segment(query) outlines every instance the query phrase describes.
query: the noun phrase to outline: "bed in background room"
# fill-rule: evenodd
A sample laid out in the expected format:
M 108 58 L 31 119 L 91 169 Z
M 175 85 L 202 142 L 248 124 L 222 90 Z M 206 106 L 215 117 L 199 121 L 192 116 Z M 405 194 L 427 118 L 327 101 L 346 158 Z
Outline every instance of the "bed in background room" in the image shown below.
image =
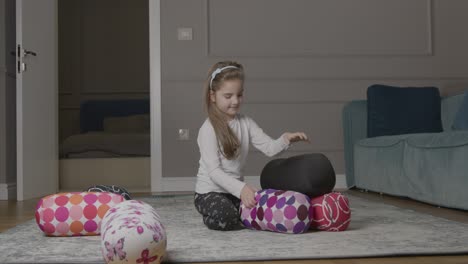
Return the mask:
M 80 191 L 97 184 L 116 185 L 122 186 L 131 192 L 150 190 L 150 130 L 149 99 L 132 99 L 130 100 L 92 100 L 83 102 L 80 107 L 80 133 L 66 138 L 60 145 L 60 163 L 59 178 L 61 191 Z

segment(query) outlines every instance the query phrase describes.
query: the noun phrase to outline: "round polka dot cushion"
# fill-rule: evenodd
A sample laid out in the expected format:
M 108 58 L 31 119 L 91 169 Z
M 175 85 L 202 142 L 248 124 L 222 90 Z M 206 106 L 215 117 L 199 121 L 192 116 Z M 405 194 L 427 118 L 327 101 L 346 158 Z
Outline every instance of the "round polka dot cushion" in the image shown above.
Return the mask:
M 338 192 L 334 192 L 319 196 L 311 199 L 311 206 L 313 213 L 313 217 L 312 222 L 310 228 L 325 231 L 343 231 L 347 229 L 350 223 L 351 219 L 351 212 L 348 199 L 346 196 Z
M 61 193 L 50 195 L 40 199 L 36 207 L 35 218 L 40 229 L 48 236 L 69 236 L 92 235 L 98 235 L 100 231 L 101 220 L 110 208 L 124 201 L 124 199 L 121 195 L 110 193 L 78 192 L 70 192 L 68 193 Z
M 133 200 L 128 200 L 117 205 L 109 210 L 102 221 L 101 244 L 101 250 L 104 258 L 107 263 L 160 263 L 166 252 L 167 240 L 164 227 L 159 216 L 153 207 L 148 204 L 141 201 Z
M 241 221 L 247 228 L 259 230 L 265 230 L 284 233 L 292 233 L 296 234 L 306 232 L 309 228 L 312 217 L 310 207 L 310 198 L 302 193 L 291 191 L 282 191 L 271 189 L 266 189 L 257 192 L 256 195 L 257 205 L 251 209 L 247 208 L 241 203 L 240 209 Z

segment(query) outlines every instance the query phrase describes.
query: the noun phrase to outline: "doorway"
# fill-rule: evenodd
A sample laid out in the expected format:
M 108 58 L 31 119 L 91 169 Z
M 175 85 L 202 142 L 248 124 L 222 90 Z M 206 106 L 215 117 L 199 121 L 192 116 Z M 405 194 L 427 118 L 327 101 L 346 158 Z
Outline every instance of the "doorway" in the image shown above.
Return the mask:
M 58 2 L 59 38 L 59 165 L 59 187 L 61 191 L 81 191 L 96 184 L 117 185 L 123 187 L 131 192 L 150 191 L 151 185 L 150 70 L 149 37 L 149 1 L 143 0 L 134 1 L 118 0 L 70 0 Z

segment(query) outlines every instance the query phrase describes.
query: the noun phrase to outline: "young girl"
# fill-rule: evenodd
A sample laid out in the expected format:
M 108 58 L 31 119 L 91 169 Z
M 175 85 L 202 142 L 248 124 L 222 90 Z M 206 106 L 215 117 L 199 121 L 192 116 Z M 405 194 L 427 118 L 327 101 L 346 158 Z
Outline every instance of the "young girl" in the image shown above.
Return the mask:
M 243 98 L 243 90 L 244 74 L 242 65 L 231 61 L 224 61 L 214 64 L 210 70 L 205 86 L 205 100 L 208 117 L 200 128 L 197 141 L 199 146 L 201 157 L 199 163 L 195 193 L 195 207 L 203 217 L 203 222 L 209 229 L 220 230 L 233 230 L 242 228 L 239 212 L 240 200 L 249 208 L 256 206 L 255 193 L 258 189 L 243 182 L 242 170 L 247 158 L 250 143 L 268 156 L 273 156 L 287 149 L 291 142 L 302 141 L 308 141 L 307 136 L 301 132 L 291 133 L 287 132 L 275 140 L 266 135 L 252 119 L 239 113 Z

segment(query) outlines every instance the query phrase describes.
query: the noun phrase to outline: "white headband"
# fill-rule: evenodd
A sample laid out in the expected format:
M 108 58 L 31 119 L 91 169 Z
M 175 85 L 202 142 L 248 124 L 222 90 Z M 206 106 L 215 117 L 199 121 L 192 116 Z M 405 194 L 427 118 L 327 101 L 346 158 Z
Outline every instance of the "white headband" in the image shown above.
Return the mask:
M 234 66 L 230 65 L 232 66 L 226 66 L 221 68 L 217 68 L 216 70 L 212 72 L 211 76 L 210 85 L 210 90 L 212 90 L 212 83 L 217 74 L 218 74 L 222 71 L 226 69 L 233 68 L 237 69 L 239 67 Z

